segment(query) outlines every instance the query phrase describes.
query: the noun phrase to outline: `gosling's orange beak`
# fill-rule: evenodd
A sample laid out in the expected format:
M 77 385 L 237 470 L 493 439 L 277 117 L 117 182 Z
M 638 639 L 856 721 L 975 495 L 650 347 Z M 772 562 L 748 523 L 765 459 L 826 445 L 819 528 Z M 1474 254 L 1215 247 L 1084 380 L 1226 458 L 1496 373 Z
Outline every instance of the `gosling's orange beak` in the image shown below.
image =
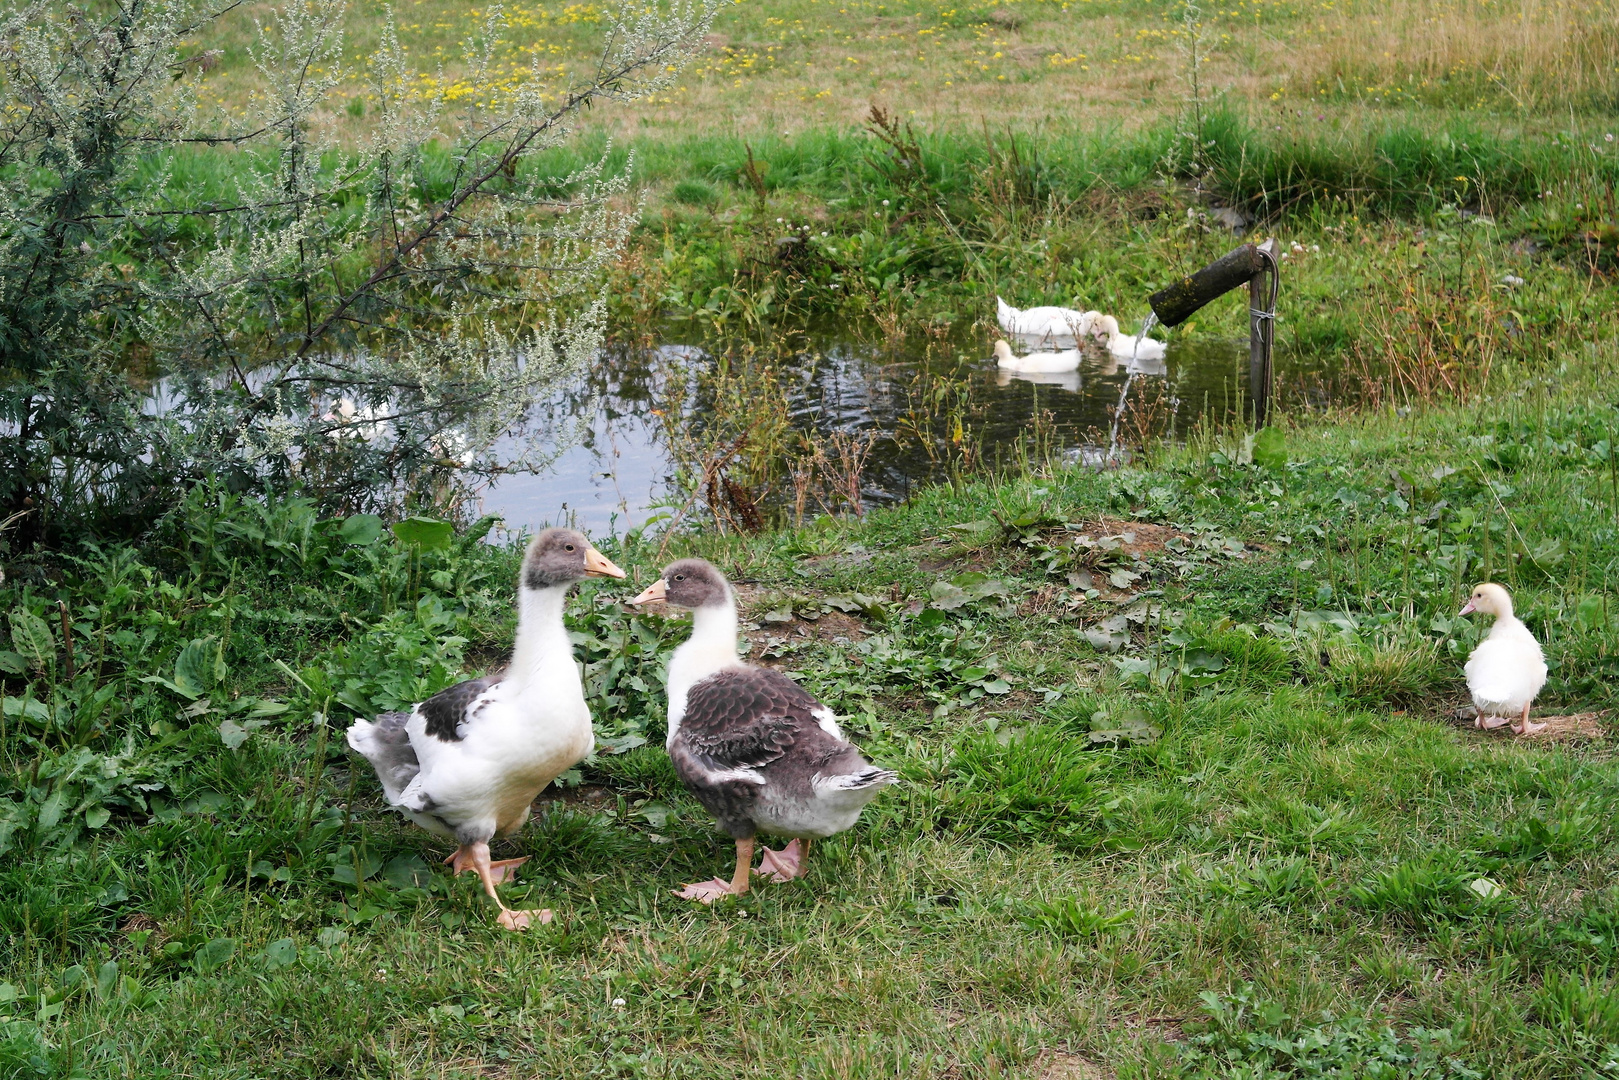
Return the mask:
M 631 600 L 630 604 L 640 604 L 665 601 L 666 597 L 667 586 L 665 581 L 660 578 Z
M 585 570 L 586 576 L 597 577 L 609 577 L 621 579 L 626 577 L 626 573 L 609 560 L 593 547 L 588 546 L 585 555 Z

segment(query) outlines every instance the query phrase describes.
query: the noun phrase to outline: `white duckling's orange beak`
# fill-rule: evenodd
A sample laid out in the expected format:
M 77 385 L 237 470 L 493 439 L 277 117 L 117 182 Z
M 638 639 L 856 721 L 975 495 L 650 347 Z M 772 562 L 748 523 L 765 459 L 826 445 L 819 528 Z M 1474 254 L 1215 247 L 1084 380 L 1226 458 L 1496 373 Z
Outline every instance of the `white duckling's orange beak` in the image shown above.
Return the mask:
M 660 578 L 631 600 L 630 603 L 636 605 L 655 602 L 661 602 L 666 599 L 667 587 L 666 581 Z
M 1466 604 L 1458 614 L 1458 617 L 1464 615 L 1474 612 L 1476 609 L 1474 600 L 1470 598 Z
M 609 577 L 621 579 L 626 578 L 626 573 L 609 560 L 592 546 L 588 546 L 585 555 L 585 575 L 593 577 Z

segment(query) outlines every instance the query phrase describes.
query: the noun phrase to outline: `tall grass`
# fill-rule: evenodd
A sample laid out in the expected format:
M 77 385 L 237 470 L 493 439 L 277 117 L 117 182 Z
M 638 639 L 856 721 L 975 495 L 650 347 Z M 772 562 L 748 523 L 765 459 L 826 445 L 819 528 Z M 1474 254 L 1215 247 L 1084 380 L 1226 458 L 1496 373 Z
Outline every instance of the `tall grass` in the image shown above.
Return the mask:
M 1510 4 L 1488 0 L 1359 0 L 1338 5 L 1311 35 L 1314 40 L 1294 51 L 1288 88 L 1292 95 L 1322 99 L 1344 98 L 1472 109 L 1489 106 L 1524 113 L 1568 112 L 1611 113 L 1619 104 L 1619 22 L 1610 3 L 1599 0 L 1522 0 Z

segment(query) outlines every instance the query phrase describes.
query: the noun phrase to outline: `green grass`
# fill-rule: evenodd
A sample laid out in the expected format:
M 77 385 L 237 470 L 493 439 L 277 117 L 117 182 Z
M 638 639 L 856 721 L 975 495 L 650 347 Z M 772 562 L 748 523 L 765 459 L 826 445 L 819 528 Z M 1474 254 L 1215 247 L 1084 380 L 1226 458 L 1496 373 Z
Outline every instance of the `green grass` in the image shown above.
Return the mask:
M 267 509 L 201 491 L 151 542 L 10 560 L 6 567 L 5 706 L 0 1055 L 10 1076 L 369 1075 L 775 1076 L 870 1076 L 1037 1076 L 1047 1051 L 1077 1054 L 1124 1076 L 1340 1075 L 1542 1077 L 1599 1074 L 1614 1054 L 1616 800 L 1605 742 L 1525 743 L 1449 725 L 1464 658 L 1480 628 L 1453 615 L 1472 580 L 1505 580 L 1552 663 L 1542 712 L 1611 708 L 1619 636 L 1609 604 L 1619 534 L 1604 441 L 1619 418 L 1603 394 L 1611 353 L 1596 373 L 1484 402 L 1288 429 L 1286 467 L 1237 465 L 1234 439 L 1210 431 L 1122 473 L 1054 472 L 924 491 L 909 506 L 758 538 L 680 537 L 737 576 L 804 597 L 874 596 L 851 643 L 768 623 L 747 631 L 837 709 L 872 757 L 903 773 L 857 828 L 819 848 L 810 878 L 707 911 L 676 900 L 671 889 L 724 868 L 728 849 L 674 779 L 661 748 L 661 660 L 684 628 L 613 604 L 624 589 L 590 584 L 571 607 L 600 735 L 649 741 L 588 765 L 503 853 L 533 855 L 507 902 L 555 907 L 557 924 L 518 936 L 498 931 L 471 880 L 450 881 L 433 841 L 384 808 L 373 779 L 336 738 L 351 716 L 412 699 L 496 659 L 509 638 L 514 550 L 471 543 L 415 555 L 358 522 L 344 534 L 297 502 Z M 1174 526 L 1194 542 L 1140 552 L 1130 592 L 1162 607 L 1108 653 L 1084 637 L 1121 607 L 1065 586 L 1072 523 L 1106 518 Z M 643 582 L 660 564 L 654 544 L 635 536 L 597 539 Z M 994 512 L 1021 525 L 962 544 L 947 527 Z M 958 595 L 932 586 L 969 568 L 1007 584 Z M 58 601 L 68 610 L 76 675 L 67 677 Z

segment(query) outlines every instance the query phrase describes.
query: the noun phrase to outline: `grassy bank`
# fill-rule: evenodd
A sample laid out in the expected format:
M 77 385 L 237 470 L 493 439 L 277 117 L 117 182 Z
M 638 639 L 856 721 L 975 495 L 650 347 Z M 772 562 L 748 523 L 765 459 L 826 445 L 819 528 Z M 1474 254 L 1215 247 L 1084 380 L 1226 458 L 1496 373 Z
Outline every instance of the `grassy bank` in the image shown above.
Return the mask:
M 1461 663 L 1480 628 L 1453 615 L 1472 580 L 1506 581 L 1553 667 L 1542 712 L 1588 712 L 1613 705 L 1618 495 L 1609 350 L 1571 376 L 1530 380 L 1481 406 L 1369 414 L 1255 443 L 1209 433 L 1127 471 L 1057 471 L 924 493 L 906 507 L 759 537 L 595 538 L 641 583 L 672 553 L 704 552 L 745 582 L 751 655 L 784 665 L 838 710 L 872 755 L 905 776 L 854 831 L 824 846 L 809 880 L 698 911 L 669 894 L 727 859 L 706 818 L 675 784 L 661 749 L 661 657 L 684 629 L 616 606 L 626 591 L 588 584 L 571 609 L 603 750 L 503 853 L 533 855 L 510 899 L 555 906 L 559 922 L 519 937 L 497 931 L 471 883 L 447 880 L 431 842 L 384 809 L 372 778 L 340 748 L 348 719 L 411 701 L 497 660 L 510 641 L 514 552 L 463 538 L 412 550 L 369 518 L 325 522 L 296 501 L 269 507 L 199 492 L 158 538 L 5 566 L 3 953 L 4 1064 L 11 1075 L 1065 1076 L 1090 1065 L 1127 1076 L 1337 1075 L 1543 1077 L 1605 1074 L 1616 1055 L 1613 786 L 1601 719 L 1555 739 L 1516 741 L 1451 726 Z
M 734 4 L 716 20 L 707 55 L 674 87 L 623 112 L 593 120 L 621 135 L 761 135 L 856 123 L 871 100 L 882 101 L 931 129 L 1009 125 L 1025 130 L 1072 124 L 1134 128 L 1180 112 L 1190 96 L 1261 103 L 1280 121 L 1302 109 L 1352 123 L 1382 114 L 1496 114 L 1531 119 L 1609 115 L 1619 97 L 1615 28 L 1605 5 L 1591 0 L 1502 4 L 1487 0 L 1410 0 L 1316 4 L 1271 0 L 1226 5 L 1157 0 L 1020 0 L 967 6 L 942 0 L 779 0 Z M 521 2 L 470 7 L 445 0 L 360 1 L 348 6 L 340 70 L 347 79 L 323 114 L 325 124 L 344 137 L 360 136 L 376 103 L 366 79 L 366 59 L 383 43 L 389 24 L 419 71 L 408 90 L 417 97 L 469 102 L 528 84 L 557 97 L 592 67 L 608 26 L 609 4 Z M 248 49 L 263 11 L 243 9 L 212 25 L 191 44 L 198 51 L 219 50 L 201 85 L 200 99 L 227 119 L 250 116 L 260 86 Z M 492 76 L 468 82 L 465 42 L 492 40 Z

